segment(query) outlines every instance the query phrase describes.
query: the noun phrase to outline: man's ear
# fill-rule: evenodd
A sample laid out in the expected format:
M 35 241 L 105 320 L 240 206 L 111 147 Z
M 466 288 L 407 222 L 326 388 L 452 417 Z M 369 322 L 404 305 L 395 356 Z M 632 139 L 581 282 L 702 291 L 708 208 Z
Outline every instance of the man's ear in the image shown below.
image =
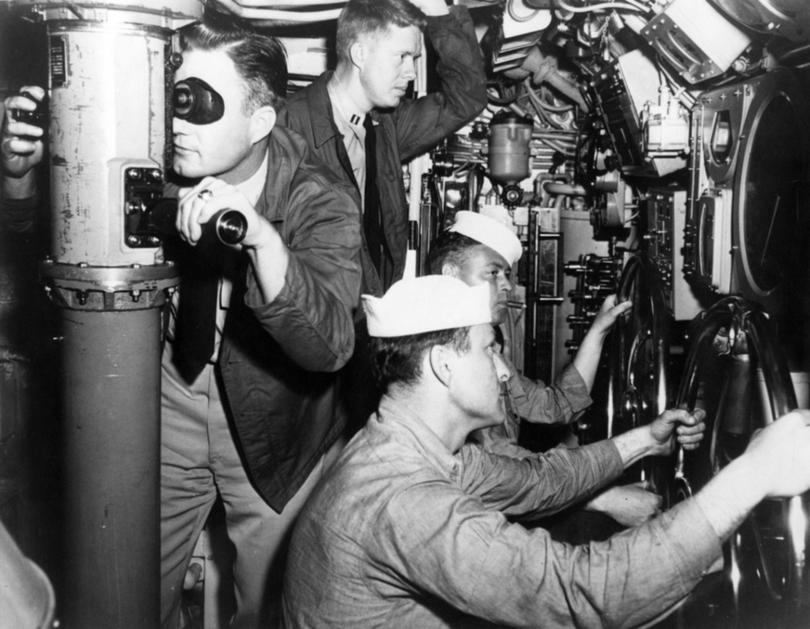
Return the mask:
M 255 110 L 251 116 L 250 125 L 250 139 L 253 144 L 262 140 L 268 136 L 275 125 L 277 117 L 276 109 L 269 105 L 264 105 Z
M 442 262 L 441 270 L 441 274 L 445 276 L 451 276 L 449 277 L 459 278 L 460 274 L 460 270 L 458 266 L 448 261 Z
M 431 370 L 436 378 L 445 386 L 449 386 L 450 381 L 453 369 L 453 361 L 454 353 L 447 345 L 435 345 L 430 348 L 428 355 Z
M 353 66 L 357 67 L 358 69 L 362 69 L 366 63 L 367 47 L 363 41 L 356 41 L 349 47 L 349 57 Z

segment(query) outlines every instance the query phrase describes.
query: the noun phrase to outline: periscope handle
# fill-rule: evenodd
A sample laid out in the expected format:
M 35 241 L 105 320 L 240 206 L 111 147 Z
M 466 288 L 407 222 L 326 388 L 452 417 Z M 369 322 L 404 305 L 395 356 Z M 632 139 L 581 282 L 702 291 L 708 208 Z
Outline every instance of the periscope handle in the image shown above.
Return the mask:
M 240 211 L 230 208 L 225 208 L 213 215 L 202 227 L 202 239 L 207 242 L 233 246 L 240 244 L 246 235 L 248 225 L 246 217 Z M 147 210 L 148 218 L 147 228 L 151 234 L 161 238 L 173 237 L 177 235 L 175 224 L 178 208 L 177 198 L 161 198 Z
M 213 216 L 210 221 L 214 226 L 214 231 L 219 241 L 224 245 L 233 246 L 240 244 L 243 240 L 246 234 L 248 226 L 246 216 L 237 210 L 227 208 L 220 211 Z

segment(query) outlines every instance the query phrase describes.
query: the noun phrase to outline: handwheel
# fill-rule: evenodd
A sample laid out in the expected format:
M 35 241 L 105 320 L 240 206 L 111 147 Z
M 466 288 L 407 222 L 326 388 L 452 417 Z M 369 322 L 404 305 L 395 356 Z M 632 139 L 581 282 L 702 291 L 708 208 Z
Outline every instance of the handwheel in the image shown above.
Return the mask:
M 667 407 L 667 386 L 666 365 L 669 350 L 668 346 L 669 314 L 665 308 L 657 269 L 653 261 L 645 254 L 636 254 L 627 261 L 619 281 L 618 300 L 632 300 L 632 309 L 616 323 L 611 331 L 608 347 L 609 378 L 607 400 L 607 424 L 605 437 L 609 438 L 652 421 Z M 657 489 L 657 478 L 663 471 L 660 460 L 649 459 L 631 468 L 628 473 L 632 480 L 649 481 L 653 490 Z
M 776 342 L 776 333 L 767 315 L 758 305 L 737 297 L 726 297 L 695 319 L 690 349 L 676 401 L 677 406 L 690 409 L 700 407 L 707 411 L 707 437 L 698 449 L 689 453 L 679 452 L 673 484 L 669 493 L 670 503 L 689 498 L 732 460 L 744 451 L 753 433 L 797 406 L 796 397 L 785 357 Z M 720 586 L 713 582 L 717 597 L 713 604 L 738 626 L 741 620 L 753 614 L 765 614 L 759 621 L 780 619 L 784 624 L 801 612 L 804 604 L 805 555 L 807 519 L 802 496 L 788 500 L 765 500 L 751 513 L 724 548 L 724 567 Z M 757 385 L 758 373 L 764 381 L 764 388 Z

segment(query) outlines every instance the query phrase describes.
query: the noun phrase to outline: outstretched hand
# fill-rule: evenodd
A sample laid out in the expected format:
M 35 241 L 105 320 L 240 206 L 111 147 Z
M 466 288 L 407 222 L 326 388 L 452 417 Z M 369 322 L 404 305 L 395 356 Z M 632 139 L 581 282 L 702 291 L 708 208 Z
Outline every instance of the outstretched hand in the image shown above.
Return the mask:
M 754 433 L 743 457 L 753 463 L 749 466 L 753 473 L 750 482 L 761 484 L 764 494 L 769 497 L 788 497 L 807 491 L 810 487 L 810 410 L 796 410 L 788 413 L 763 429 Z
M 631 309 L 632 305 L 631 301 L 618 302 L 618 296 L 614 294 L 605 298 L 591 326 L 591 330 L 598 333 L 606 334 L 620 317 Z
M 606 297 L 592 324 L 582 341 L 573 361 L 573 365 L 581 376 L 590 392 L 593 387 L 605 337 L 610 329 L 618 319 L 632 307 L 630 300 L 618 304 L 616 294 Z

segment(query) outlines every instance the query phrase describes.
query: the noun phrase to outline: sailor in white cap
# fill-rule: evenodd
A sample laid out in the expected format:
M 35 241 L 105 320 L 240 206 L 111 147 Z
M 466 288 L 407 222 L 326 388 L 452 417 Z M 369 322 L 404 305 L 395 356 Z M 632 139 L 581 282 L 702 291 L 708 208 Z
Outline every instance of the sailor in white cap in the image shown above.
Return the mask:
M 522 246 L 514 231 L 494 218 L 476 212 L 460 211 L 456 215 L 453 225 L 439 235 L 431 247 L 429 258 L 430 272 L 458 278 L 472 286 L 489 285 L 493 322 L 498 325 L 505 321 L 508 308 L 508 298 L 513 286 L 510 280 L 511 269 L 522 255 Z M 616 305 L 616 296 L 607 297 L 572 362 L 557 379 L 555 386 L 547 388 L 544 384 L 523 377 L 512 367 L 512 375 L 507 384 L 515 410 L 522 417 L 536 423 L 571 423 L 591 402 L 590 396 L 604 340 L 608 332 L 619 316 L 631 307 L 630 301 Z
M 630 302 L 616 304 L 615 294 L 606 298 L 572 362 L 557 376 L 552 386 L 525 377 L 505 358 L 511 374 L 505 383 L 506 395 L 506 422 L 472 434 L 474 439 L 492 452 L 511 451 L 517 443 L 521 418 L 535 424 L 571 424 L 592 402 L 590 396 L 605 337 L 619 316 L 631 306 Z M 507 316 L 507 301 L 512 290 L 510 271 L 522 256 L 522 245 L 512 228 L 492 217 L 476 212 L 458 211 L 451 227 L 437 237 L 430 250 L 429 260 L 431 272 L 461 279 L 471 286 L 488 285 L 494 325 L 504 324 Z M 634 526 L 654 516 L 660 509 L 661 497 L 636 484 L 615 486 L 599 494 L 584 506 L 587 510 L 605 513 L 621 525 Z M 570 445 L 576 445 L 576 436 L 569 431 L 565 438 Z M 552 433 L 557 437 L 561 434 L 559 430 Z
M 650 620 L 685 597 L 721 554 L 721 544 L 761 498 L 786 491 L 800 492 L 810 486 L 810 460 L 795 455 L 810 448 L 810 411 L 793 413 L 767 428 L 746 453 L 726 467 L 697 496 L 628 532 L 582 546 L 556 543 L 544 528 L 525 529 L 513 517 L 554 513 L 620 476 L 626 466 L 649 454 L 670 454 L 678 441 L 686 449 L 696 448 L 705 428 L 699 413 L 671 409 L 649 424 L 602 442 L 518 458 L 492 453 L 466 439 L 472 430 L 502 420 L 498 383 L 508 375 L 495 346 L 487 288 L 444 276 L 428 276 L 396 282 L 382 298 L 363 296 L 372 344 L 372 360 L 385 392 L 378 408 L 324 476 L 297 520 L 288 558 L 283 601 L 285 627 L 396 627 L 442 628 L 480 626 L 473 617 L 498 626 L 603 626 L 637 626 Z M 801 481 L 784 481 L 789 470 Z
M 504 323 L 508 307 L 508 297 L 513 287 L 510 278 L 511 270 L 522 255 L 522 245 L 512 229 L 494 218 L 476 212 L 460 211 L 455 214 L 454 224 L 439 236 L 431 246 L 429 264 L 432 273 L 454 276 L 471 285 L 489 283 L 492 293 L 492 307 L 496 323 Z M 588 391 L 592 388 L 604 339 L 617 318 L 631 307 L 631 302 L 616 303 L 616 295 L 611 295 L 606 298 L 572 362 Z

